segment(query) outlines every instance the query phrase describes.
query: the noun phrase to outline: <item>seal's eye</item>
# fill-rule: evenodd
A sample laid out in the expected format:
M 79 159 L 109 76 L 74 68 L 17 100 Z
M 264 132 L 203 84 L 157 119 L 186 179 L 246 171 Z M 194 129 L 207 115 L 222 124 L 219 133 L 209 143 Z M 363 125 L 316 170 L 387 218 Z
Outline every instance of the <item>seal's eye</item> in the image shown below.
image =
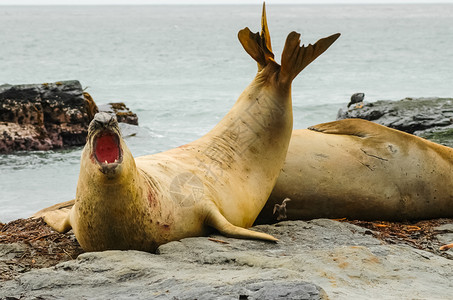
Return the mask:
M 95 155 L 98 162 L 103 163 L 112 163 L 117 162 L 120 158 L 120 151 L 118 141 L 118 139 L 116 135 L 112 133 L 106 133 L 97 137 L 95 144 Z

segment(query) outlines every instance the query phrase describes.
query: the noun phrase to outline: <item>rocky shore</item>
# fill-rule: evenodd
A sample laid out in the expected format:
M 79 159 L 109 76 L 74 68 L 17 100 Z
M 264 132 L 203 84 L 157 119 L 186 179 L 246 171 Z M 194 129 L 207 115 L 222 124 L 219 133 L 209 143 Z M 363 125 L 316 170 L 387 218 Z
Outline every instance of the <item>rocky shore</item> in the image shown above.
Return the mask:
M 61 149 L 85 144 L 88 126 L 95 113 L 99 111 L 98 107 L 90 95 L 82 89 L 80 82 L 74 80 L 40 84 L 14 85 L 0 85 L 0 92 L 0 148 L 0 153 L 6 153 L 23 150 L 42 150 Z M 120 122 L 138 125 L 138 118 L 122 103 L 111 103 L 101 106 L 101 111 L 108 111 L 116 114 Z
M 453 233 L 453 220 L 449 219 L 408 224 L 381 222 L 359 222 L 359 226 L 343 221 L 319 219 L 310 221 L 288 221 L 270 225 L 260 225 L 252 229 L 272 234 L 280 239 L 278 243 L 234 239 L 216 235 L 208 237 L 189 238 L 160 246 L 156 254 L 134 251 L 109 251 L 94 253 L 83 253 L 76 259 L 69 258 L 74 252 L 68 251 L 68 260 L 53 267 L 33 270 L 0 283 L 0 299 L 81 299 L 86 298 L 107 299 L 127 298 L 142 299 L 395 299 L 447 299 L 451 297 L 453 272 L 453 250 L 441 253 L 436 250 L 442 239 L 450 240 Z M 0 265 L 8 267 L 8 261 L 23 255 L 26 247 L 22 244 L 0 244 Z M 48 239 L 37 237 L 31 244 Z M 428 247 L 422 250 L 413 241 Z M 38 250 L 34 260 L 40 259 Z M 433 251 L 429 251 L 429 245 L 434 246 Z M 70 239 L 72 234 L 67 234 L 65 238 Z M 53 244 L 56 253 L 58 248 Z
M 115 299 L 119 298 L 150 299 L 449 299 L 453 288 L 453 248 L 441 251 L 440 246 L 453 242 L 453 219 L 441 219 L 416 222 L 370 222 L 347 220 L 286 221 L 272 225 L 260 225 L 252 229 L 272 234 L 280 239 L 278 243 L 234 239 L 216 235 L 186 239 L 162 245 L 155 254 L 133 251 L 109 251 L 94 253 L 84 253 L 72 233 L 60 234 L 54 231 L 41 220 L 25 219 L 0 225 L 0 299 Z M 84 145 L 87 127 L 94 113 L 100 110 L 115 113 L 120 121 L 138 125 L 137 117 L 122 103 L 97 106 L 76 80 L 42 85 L 0 86 L 0 153 L 21 150 L 45 150 Z M 381 101 L 352 106 L 339 112 L 338 118 L 362 118 L 421 136 L 449 146 L 453 146 L 453 99 L 437 98 L 407 99 L 399 101 Z

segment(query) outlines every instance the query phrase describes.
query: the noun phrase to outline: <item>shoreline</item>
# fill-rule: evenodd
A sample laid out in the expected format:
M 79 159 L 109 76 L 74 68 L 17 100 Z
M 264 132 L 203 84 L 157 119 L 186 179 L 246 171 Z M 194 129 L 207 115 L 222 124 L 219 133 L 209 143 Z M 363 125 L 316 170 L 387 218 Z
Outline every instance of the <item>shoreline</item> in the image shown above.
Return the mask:
M 0 223 L 0 282 L 9 280 L 13 280 L 19 276 L 32 270 L 52 267 L 60 263 L 76 259 L 80 254 L 85 253 L 78 243 L 72 231 L 65 234 L 61 234 L 51 229 L 41 218 L 33 219 L 17 219 L 6 224 Z M 438 238 L 441 234 L 453 234 L 453 219 L 441 219 L 425 220 L 410 222 L 370 221 L 348 220 L 347 219 L 333 220 L 342 223 L 349 223 L 366 229 L 365 234 L 373 237 L 388 245 L 405 245 L 420 250 L 424 250 L 453 261 L 453 250 L 444 251 L 438 249 L 449 241 Z M 446 230 L 438 230 L 444 226 Z M 274 226 L 279 226 L 277 222 Z

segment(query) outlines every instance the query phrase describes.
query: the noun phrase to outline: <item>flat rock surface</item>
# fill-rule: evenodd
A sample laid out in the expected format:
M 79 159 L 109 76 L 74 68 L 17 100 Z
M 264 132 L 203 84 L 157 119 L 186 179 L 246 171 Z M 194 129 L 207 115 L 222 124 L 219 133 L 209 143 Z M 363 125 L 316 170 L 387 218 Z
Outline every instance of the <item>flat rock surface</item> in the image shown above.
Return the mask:
M 388 244 L 374 237 L 369 229 L 347 223 L 323 219 L 308 221 L 289 221 L 271 225 L 255 226 L 255 230 L 270 233 L 281 240 L 277 243 L 234 239 L 216 235 L 210 237 L 188 238 L 161 246 L 156 254 L 133 251 L 111 251 L 81 254 L 77 259 L 61 263 L 54 267 L 34 270 L 2 283 L 0 290 L 0 298 L 43 299 L 113 299 L 123 298 L 146 299 L 324 299 L 432 299 L 449 299 L 453 288 L 453 260 L 403 244 Z M 439 231 L 450 232 L 450 227 L 441 225 Z

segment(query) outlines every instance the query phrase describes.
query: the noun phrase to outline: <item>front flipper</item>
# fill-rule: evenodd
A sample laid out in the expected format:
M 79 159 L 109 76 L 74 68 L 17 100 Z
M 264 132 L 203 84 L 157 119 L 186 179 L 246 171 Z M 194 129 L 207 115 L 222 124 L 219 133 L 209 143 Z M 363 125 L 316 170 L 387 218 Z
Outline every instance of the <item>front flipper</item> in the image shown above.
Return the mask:
M 234 225 L 229 222 L 218 210 L 214 205 L 208 210 L 205 222 L 207 225 L 212 227 L 218 230 L 222 234 L 228 237 L 247 239 L 254 239 L 276 242 L 279 240 L 272 236 L 267 234 L 250 230 L 240 227 Z
M 64 233 L 68 231 L 72 228 L 70 224 L 70 220 L 69 218 L 71 209 L 75 203 L 75 199 L 68 201 L 56 204 L 52 206 L 43 209 L 34 214 L 31 218 L 36 219 L 42 217 L 46 223 L 50 226 L 55 230 L 61 233 Z
M 37 212 L 30 217 L 34 219 L 42 217 L 49 212 L 52 211 L 60 210 L 65 209 L 70 209 L 75 203 L 75 199 L 67 201 L 66 202 L 58 203 L 49 207 L 43 209 Z
M 360 119 L 346 119 L 315 125 L 310 127 L 307 129 L 328 134 L 351 135 L 363 138 L 376 136 L 382 134 L 382 130 L 391 131 L 393 130 L 386 127 L 366 120 Z
M 48 211 L 42 214 L 41 216 L 47 224 L 55 230 L 61 233 L 65 233 L 69 231 L 72 227 L 70 223 L 70 215 L 71 209 L 67 208 L 64 208 L 56 210 Z

